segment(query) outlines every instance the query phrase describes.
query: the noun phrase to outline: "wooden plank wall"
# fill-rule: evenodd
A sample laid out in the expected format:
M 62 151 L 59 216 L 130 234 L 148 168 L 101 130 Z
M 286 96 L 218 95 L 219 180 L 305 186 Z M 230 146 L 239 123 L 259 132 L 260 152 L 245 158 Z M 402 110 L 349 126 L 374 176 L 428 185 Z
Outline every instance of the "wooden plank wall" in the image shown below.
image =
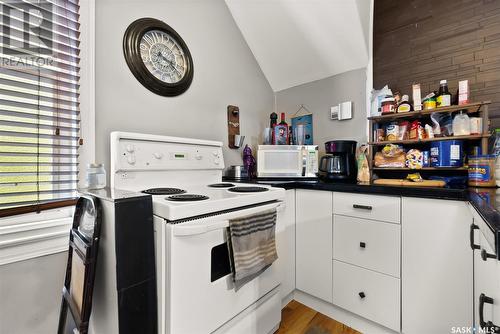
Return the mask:
M 455 95 L 459 80 L 468 79 L 470 84 L 472 101 L 490 100 L 494 103 L 490 108 L 492 126 L 500 127 L 500 0 L 375 0 L 374 17 L 374 39 L 373 48 L 374 88 L 379 89 L 387 83 L 394 91 L 398 90 L 411 96 L 411 83 L 422 83 L 422 97 L 431 91 L 438 90 L 440 79 L 447 79 L 451 93 Z

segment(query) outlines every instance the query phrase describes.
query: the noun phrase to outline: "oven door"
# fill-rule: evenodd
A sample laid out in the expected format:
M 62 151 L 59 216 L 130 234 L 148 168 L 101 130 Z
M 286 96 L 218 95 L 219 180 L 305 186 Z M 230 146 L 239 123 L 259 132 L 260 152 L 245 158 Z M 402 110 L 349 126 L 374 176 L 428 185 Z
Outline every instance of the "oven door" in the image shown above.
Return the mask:
M 307 163 L 307 157 L 302 153 L 304 153 L 302 149 L 291 146 L 284 146 L 282 148 L 278 147 L 271 149 L 259 149 L 257 153 L 257 171 L 259 177 L 298 177 L 305 176 Z
M 284 204 L 277 202 L 251 208 L 177 224 L 166 224 L 166 231 L 169 242 L 167 257 L 168 279 L 165 280 L 166 322 L 167 333 L 173 334 L 184 333 L 211 333 L 237 315 L 280 284 L 276 262 L 260 275 L 245 285 L 236 292 L 232 281 L 227 244 L 227 229 L 230 219 L 254 214 L 274 208 L 279 211 Z

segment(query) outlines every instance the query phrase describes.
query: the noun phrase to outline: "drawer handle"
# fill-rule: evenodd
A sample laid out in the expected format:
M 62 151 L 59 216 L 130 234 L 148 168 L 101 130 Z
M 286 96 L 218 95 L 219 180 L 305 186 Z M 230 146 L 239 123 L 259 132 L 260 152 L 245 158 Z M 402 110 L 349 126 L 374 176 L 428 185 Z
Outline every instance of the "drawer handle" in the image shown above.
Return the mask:
M 481 254 L 481 259 L 482 257 L 483 261 L 487 261 L 488 258 L 496 259 L 496 255 L 494 254 L 487 253 L 486 250 L 482 249 Z
M 358 209 L 368 210 L 370 211 L 372 210 L 372 206 L 365 205 L 353 204 L 353 208 Z
M 479 298 L 479 323 L 481 328 L 484 329 L 488 329 L 490 333 L 496 333 L 500 331 L 500 327 L 499 327 L 492 323 L 492 321 L 484 321 L 484 315 L 483 313 L 484 309 L 484 305 L 485 303 L 489 304 L 493 304 L 494 301 L 493 298 L 487 296 L 483 293 L 482 292 Z
M 360 242 L 359 246 L 361 247 L 359 248 L 366 248 L 366 243 L 364 242 Z
M 359 295 L 361 299 L 364 299 L 366 296 L 364 292 L 359 292 Z

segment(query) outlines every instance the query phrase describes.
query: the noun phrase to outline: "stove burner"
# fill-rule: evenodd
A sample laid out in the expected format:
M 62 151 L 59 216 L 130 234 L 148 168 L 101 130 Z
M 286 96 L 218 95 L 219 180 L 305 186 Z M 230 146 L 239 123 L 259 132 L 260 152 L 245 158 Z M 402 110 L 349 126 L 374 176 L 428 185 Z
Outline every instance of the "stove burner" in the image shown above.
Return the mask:
M 231 192 L 244 193 L 263 192 L 268 191 L 269 189 L 264 187 L 252 186 L 247 186 L 243 187 L 239 186 L 238 187 L 234 187 L 227 190 Z
M 234 187 L 235 185 L 231 183 L 218 183 L 214 184 L 208 185 L 208 187 L 217 188 L 227 188 Z
M 168 195 L 181 194 L 186 192 L 186 191 L 181 189 L 175 188 L 150 188 L 152 189 L 148 189 L 141 192 L 152 195 Z
M 181 194 L 179 195 L 175 195 L 166 197 L 166 200 L 175 201 L 198 201 L 205 200 L 209 199 L 209 197 L 204 195 L 188 194 Z

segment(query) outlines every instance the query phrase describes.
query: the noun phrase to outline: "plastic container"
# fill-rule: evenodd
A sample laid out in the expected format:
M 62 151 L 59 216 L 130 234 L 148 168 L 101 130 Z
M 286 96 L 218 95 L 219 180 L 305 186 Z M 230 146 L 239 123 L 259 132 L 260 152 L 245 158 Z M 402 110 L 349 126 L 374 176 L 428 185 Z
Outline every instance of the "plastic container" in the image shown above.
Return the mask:
M 381 106 L 382 114 L 388 114 L 395 113 L 396 111 L 396 102 L 394 97 L 387 97 L 381 101 Z
M 436 141 L 431 143 L 430 154 L 430 163 L 431 167 L 463 167 L 463 140 L 446 140 L 444 141 Z
M 106 187 L 106 172 L 103 164 L 97 164 L 93 163 L 87 165 L 86 176 L 86 181 L 85 186 L 89 189 L 101 189 Z
M 479 155 L 477 156 L 470 156 L 469 161 L 468 174 L 469 178 L 468 182 L 469 186 L 476 187 L 496 187 L 495 168 L 496 170 L 495 161 L 495 155 Z
M 456 115 L 453 119 L 452 126 L 453 135 L 456 136 L 470 135 L 471 131 L 470 120 L 467 114 L 462 113 L 462 110 L 460 113 Z

